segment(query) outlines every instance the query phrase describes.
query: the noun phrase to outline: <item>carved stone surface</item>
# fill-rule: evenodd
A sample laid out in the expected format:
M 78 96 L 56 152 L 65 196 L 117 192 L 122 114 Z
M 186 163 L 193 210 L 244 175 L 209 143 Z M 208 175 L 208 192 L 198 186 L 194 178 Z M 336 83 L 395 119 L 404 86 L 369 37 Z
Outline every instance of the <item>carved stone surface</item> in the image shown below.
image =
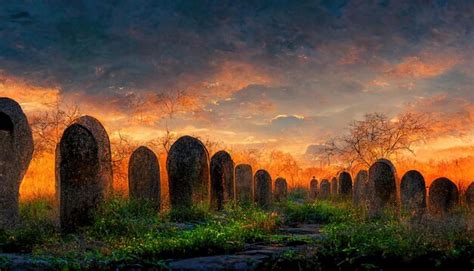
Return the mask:
M 422 214 L 426 209 L 426 186 L 425 181 L 421 173 L 415 170 L 412 170 L 405 173 L 401 180 L 400 189 L 400 194 L 401 206 L 403 211 L 407 212 L 411 214 L 418 215 Z
M 288 193 L 288 187 L 286 179 L 282 178 L 283 177 L 279 177 L 275 180 L 275 184 L 274 199 L 275 201 L 280 202 L 286 201 Z
M 255 192 L 255 201 L 257 205 L 258 206 L 262 208 L 268 208 L 271 206 L 272 198 L 272 180 L 270 174 L 265 170 L 260 169 L 256 172 L 254 177 L 255 187 L 256 187 Z
M 19 217 L 19 191 L 20 185 L 27 170 L 32 157 L 34 148 L 32 134 L 27 118 L 19 104 L 14 100 L 7 98 L 0 98 L 0 193 L 0 228 L 9 228 L 13 227 L 18 223 Z
M 209 155 L 207 150 L 199 139 L 189 136 L 182 136 L 171 147 L 167 159 L 167 168 L 169 183 L 169 191 L 170 203 L 172 208 L 189 208 L 195 203 L 199 203 L 208 202 L 209 198 Z
M 376 215 L 384 208 L 390 206 L 396 206 L 397 204 L 396 184 L 397 176 L 395 168 L 392 163 L 388 160 L 384 159 L 380 159 L 373 164 L 369 169 L 367 190 L 369 213 L 372 215 Z
M 325 199 L 329 198 L 329 197 L 331 193 L 331 185 L 329 181 L 330 180 L 324 179 L 321 182 L 320 187 L 320 191 L 319 196 L 321 199 Z
M 339 194 L 344 197 L 352 197 L 352 178 L 350 174 L 348 172 L 344 171 L 339 174 L 338 182 L 339 190 Z
M 152 150 L 144 146 L 141 146 L 134 151 L 131 156 L 129 162 L 128 177 L 129 183 L 129 198 L 136 200 L 143 200 L 152 205 L 155 210 L 159 211 L 161 203 L 161 185 L 160 168 L 158 158 Z
M 333 196 L 337 196 L 338 194 L 338 181 L 336 177 L 333 177 L 331 180 L 331 193 Z
M 318 182 L 314 175 L 310 182 L 309 189 L 309 196 L 310 200 L 315 200 L 317 198 L 318 194 Z
M 429 190 L 429 207 L 430 211 L 434 214 L 442 215 L 445 214 L 458 205 L 459 201 L 459 192 L 457 187 L 452 181 L 447 178 L 442 177 L 435 180 L 431 183 Z
M 362 204 L 365 203 L 366 194 L 366 190 L 368 178 L 368 172 L 365 170 L 360 170 L 357 175 L 354 182 L 353 189 L 353 203 L 357 206 Z
M 219 151 L 212 156 L 210 163 L 210 174 L 211 182 L 210 191 L 211 205 L 214 209 L 218 210 L 222 210 L 225 203 L 235 200 L 234 175 L 234 163 L 229 153 L 225 151 Z
M 465 193 L 466 202 L 468 207 L 471 211 L 474 211 L 474 182 L 472 182 L 468 187 Z
M 254 194 L 253 187 L 254 189 L 252 167 L 247 164 L 238 164 L 235 169 L 235 181 L 236 199 L 238 203 L 248 204 L 253 202 L 253 192 Z

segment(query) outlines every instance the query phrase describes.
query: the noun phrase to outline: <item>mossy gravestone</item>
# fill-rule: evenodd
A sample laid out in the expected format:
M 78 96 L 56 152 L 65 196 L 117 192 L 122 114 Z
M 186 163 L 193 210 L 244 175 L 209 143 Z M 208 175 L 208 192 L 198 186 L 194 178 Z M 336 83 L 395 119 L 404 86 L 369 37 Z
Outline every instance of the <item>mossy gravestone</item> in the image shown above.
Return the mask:
M 239 204 L 249 204 L 253 202 L 253 176 L 252 167 L 247 164 L 238 164 L 235 169 L 235 181 L 236 199 Z
M 352 195 L 352 179 L 351 175 L 347 172 L 344 171 L 339 174 L 338 182 L 339 188 L 339 194 L 344 197 L 346 198 L 350 198 Z
M 360 170 L 356 176 L 353 187 L 353 204 L 357 206 L 363 204 L 365 201 L 365 196 L 368 177 L 368 172 L 365 170 Z
M 32 134 L 28 121 L 19 104 L 14 100 L 7 98 L 0 98 L 0 193 L 0 228 L 5 229 L 14 227 L 18 223 L 19 217 L 19 188 L 31 160 L 34 148 Z
M 288 187 L 286 179 L 282 178 L 283 177 L 278 177 L 275 181 L 275 186 L 274 197 L 275 201 L 280 202 L 286 201 L 288 193 Z
M 400 194 L 401 206 L 403 211 L 413 215 L 419 215 L 423 214 L 426 209 L 426 188 L 425 181 L 421 173 L 415 170 L 412 170 L 405 173 L 401 180 L 400 189 Z
M 321 182 L 320 186 L 320 190 L 319 197 L 322 199 L 326 199 L 330 196 L 331 192 L 331 185 L 329 181 L 330 180 L 324 179 Z
M 380 211 L 384 208 L 389 206 L 393 206 L 393 207 L 397 205 L 396 182 L 397 177 L 395 168 L 389 160 L 381 159 L 376 162 L 370 167 L 368 175 L 367 192 L 367 198 L 369 210 L 370 215 L 378 215 Z
M 331 181 L 331 193 L 333 196 L 337 196 L 338 194 L 338 181 L 336 177 L 333 177 Z
M 470 184 L 465 193 L 466 202 L 468 207 L 471 211 L 474 211 L 474 182 Z
M 132 199 L 138 201 L 145 201 L 150 204 L 155 210 L 159 211 L 161 203 L 161 191 L 160 168 L 158 159 L 154 152 L 145 146 L 141 146 L 134 151 L 131 156 L 129 162 L 128 174 L 129 196 Z
M 272 180 L 270 174 L 265 170 L 258 170 L 255 174 L 254 178 L 255 186 L 255 201 L 257 205 L 258 206 L 265 209 L 270 207 L 271 206 L 272 198 Z
M 203 203 L 209 201 L 209 156 L 207 150 L 199 139 L 189 136 L 182 136 L 171 147 L 167 159 L 167 167 L 169 186 L 169 191 L 170 203 L 172 208 L 189 208 L 196 203 Z
M 219 151 L 212 156 L 210 163 L 210 169 L 211 187 L 210 191 L 211 205 L 214 209 L 219 210 L 223 210 L 224 204 L 232 201 L 235 199 L 234 176 L 234 163 L 229 153 L 225 151 Z
M 318 194 L 318 182 L 314 175 L 313 177 L 310 181 L 309 190 L 309 196 L 310 200 L 315 200 L 317 198 Z
M 429 208 L 431 213 L 437 215 L 443 215 L 450 211 L 450 210 L 458 205 L 459 201 L 459 193 L 458 189 L 454 183 L 450 180 L 446 178 L 442 177 L 435 180 L 431 183 L 429 190 Z

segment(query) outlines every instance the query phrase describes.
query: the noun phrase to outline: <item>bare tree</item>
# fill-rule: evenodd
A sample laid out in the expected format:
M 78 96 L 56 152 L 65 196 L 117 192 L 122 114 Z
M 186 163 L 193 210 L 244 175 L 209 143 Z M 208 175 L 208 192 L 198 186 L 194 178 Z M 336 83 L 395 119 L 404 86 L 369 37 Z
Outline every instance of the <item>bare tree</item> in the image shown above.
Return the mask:
M 413 145 L 421 140 L 423 140 L 429 131 L 428 121 L 421 115 L 417 115 L 412 113 L 405 113 L 392 120 L 388 119 L 386 115 L 379 113 L 366 114 L 364 119 L 360 121 L 353 121 L 349 127 L 349 133 L 340 137 L 333 138 L 328 141 L 323 151 L 328 157 L 334 157 L 347 164 L 349 168 L 355 165 L 362 165 L 369 166 L 378 159 L 383 158 L 390 158 L 403 152 L 408 152 L 414 154 Z

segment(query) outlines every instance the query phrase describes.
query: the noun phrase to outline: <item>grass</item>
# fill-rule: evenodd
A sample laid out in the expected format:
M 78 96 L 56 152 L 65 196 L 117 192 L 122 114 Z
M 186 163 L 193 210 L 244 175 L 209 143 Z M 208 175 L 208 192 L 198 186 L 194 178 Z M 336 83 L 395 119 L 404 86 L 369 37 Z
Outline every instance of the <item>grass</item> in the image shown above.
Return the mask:
M 297 265 L 300 269 L 319 270 L 369 270 L 412 269 L 417 268 L 439 270 L 450 268 L 461 270 L 474 267 L 474 232 L 467 230 L 466 212 L 460 211 L 441 221 L 431 216 L 415 223 L 406 217 L 398 217 L 395 212 L 388 212 L 378 219 L 369 219 L 364 209 L 355 209 L 348 201 L 319 201 L 315 203 L 301 203 L 299 191 L 297 204 L 291 200 L 278 206 L 275 212 L 261 210 L 252 206 L 243 207 L 228 205 L 222 213 L 209 212 L 207 206 L 198 206 L 192 209 L 168 211 L 158 215 L 148 203 L 130 201 L 120 198 L 113 198 L 101 207 L 92 226 L 81 229 L 75 234 L 61 235 L 58 230 L 55 209 L 49 200 L 39 200 L 21 203 L 22 224 L 18 229 L 0 232 L 0 251 L 4 252 L 33 254 L 36 259 L 49 262 L 55 269 L 68 270 L 105 270 L 138 263 L 146 267 L 166 268 L 166 259 L 232 253 L 241 250 L 246 243 L 261 242 L 269 244 L 285 244 L 290 243 L 309 244 L 306 250 L 286 252 L 269 264 L 267 269 L 282 270 L 294 269 Z M 275 230 L 280 224 L 293 225 L 298 223 L 323 224 L 321 240 L 311 241 L 304 237 L 293 237 L 277 234 Z M 0 268 L 9 266 L 8 259 L 0 258 Z

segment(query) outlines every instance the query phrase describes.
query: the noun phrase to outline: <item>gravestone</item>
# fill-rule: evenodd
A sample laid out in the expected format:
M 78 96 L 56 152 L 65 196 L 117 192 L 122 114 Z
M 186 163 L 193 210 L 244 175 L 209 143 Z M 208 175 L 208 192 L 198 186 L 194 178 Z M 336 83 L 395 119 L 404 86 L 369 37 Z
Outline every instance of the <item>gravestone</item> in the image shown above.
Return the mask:
M 468 187 L 465 193 L 466 202 L 468 207 L 471 211 L 474 211 L 474 182 L 472 182 Z
M 210 163 L 210 169 L 211 187 L 210 191 L 211 205 L 214 209 L 219 210 L 223 210 L 224 204 L 234 200 L 235 199 L 234 178 L 234 163 L 229 153 L 225 151 L 219 151 L 212 156 Z
M 134 151 L 131 156 L 129 162 L 128 174 L 129 186 L 129 198 L 140 201 L 144 200 L 145 201 L 152 205 L 155 210 L 159 211 L 161 202 L 161 192 L 160 169 L 158 158 L 152 150 L 144 146 L 141 146 Z
M 256 172 L 254 177 L 255 187 L 255 201 L 257 205 L 258 206 L 265 209 L 270 207 L 271 206 L 272 196 L 272 180 L 270 174 L 265 170 L 260 169 Z
M 333 177 L 331 181 L 331 193 L 333 196 L 337 196 L 338 192 L 338 181 L 336 177 Z
M 432 214 L 441 215 L 445 214 L 458 205 L 459 201 L 459 194 L 458 189 L 452 181 L 447 178 L 442 177 L 435 180 L 431 183 L 429 190 L 429 209 Z
M 425 181 L 421 173 L 415 170 L 412 170 L 405 173 L 401 180 L 400 189 L 400 194 L 401 206 L 403 211 L 413 215 L 419 215 L 423 214 L 426 209 L 426 188 Z
M 274 197 L 275 201 L 280 202 L 282 202 L 286 201 L 288 192 L 288 188 L 286 179 L 282 178 L 283 177 L 278 177 L 275 181 L 275 188 Z
M 339 174 L 338 184 L 339 186 L 339 194 L 344 197 L 351 197 L 352 195 L 352 179 L 351 175 L 347 172 L 344 171 Z
M 373 164 L 369 169 L 367 187 L 367 198 L 369 210 L 369 214 L 373 216 L 377 215 L 381 212 L 383 208 L 391 206 L 394 207 L 397 205 L 397 195 L 396 190 L 397 176 L 395 168 L 392 163 L 388 160 L 384 159 L 380 159 Z
M 5 229 L 14 227 L 19 222 L 19 189 L 32 157 L 34 148 L 32 134 L 27 118 L 19 104 L 14 100 L 7 98 L 0 98 L 0 192 L 0 229 Z
M 199 139 L 189 136 L 182 136 L 171 147 L 167 159 L 167 168 L 169 184 L 169 193 L 170 203 L 172 208 L 189 208 L 195 203 L 201 203 L 208 202 L 209 198 L 209 156 L 207 150 Z
M 247 164 L 238 164 L 235 169 L 235 187 L 236 199 L 238 203 L 243 204 L 248 204 L 253 202 L 253 186 L 254 188 L 253 180 L 253 176 L 252 167 Z
M 353 204 L 357 206 L 361 205 L 361 204 L 365 203 L 365 197 L 368 178 L 368 172 L 365 170 L 360 170 L 357 175 L 354 182 L 353 193 Z
M 66 232 L 75 231 L 79 227 L 91 224 L 93 219 L 93 213 L 96 211 L 103 199 L 105 190 L 100 173 L 99 147 L 97 142 L 91 131 L 79 124 L 71 124 L 64 132 L 59 144 L 59 155 L 58 168 L 59 172 L 57 173 L 59 186 L 60 214 L 60 219 L 61 229 Z
M 321 182 L 320 186 L 320 190 L 319 197 L 322 199 L 328 199 L 331 193 L 331 185 L 329 181 L 330 180 L 324 179 Z
M 310 200 L 314 201 L 317 198 L 318 194 L 318 182 L 314 175 L 310 182 L 309 192 L 309 196 Z

